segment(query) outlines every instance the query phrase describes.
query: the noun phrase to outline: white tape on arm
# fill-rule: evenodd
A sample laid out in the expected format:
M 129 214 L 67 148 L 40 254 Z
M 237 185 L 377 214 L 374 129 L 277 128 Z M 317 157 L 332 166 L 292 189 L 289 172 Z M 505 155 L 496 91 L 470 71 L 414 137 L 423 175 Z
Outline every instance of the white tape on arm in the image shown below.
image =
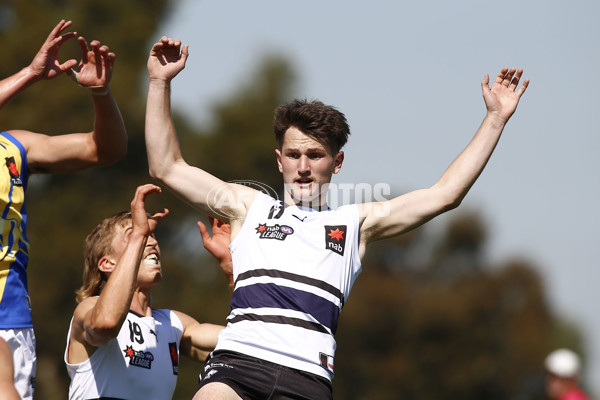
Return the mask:
M 107 86 L 102 85 L 92 86 L 87 86 L 80 84 L 78 78 L 79 72 L 72 68 L 70 74 L 68 74 L 73 81 L 79 86 L 88 89 L 96 89 L 105 88 L 105 90 L 101 92 L 97 92 L 91 91 L 92 95 L 100 96 L 105 95 L 107 95 L 110 90 L 111 89 Z

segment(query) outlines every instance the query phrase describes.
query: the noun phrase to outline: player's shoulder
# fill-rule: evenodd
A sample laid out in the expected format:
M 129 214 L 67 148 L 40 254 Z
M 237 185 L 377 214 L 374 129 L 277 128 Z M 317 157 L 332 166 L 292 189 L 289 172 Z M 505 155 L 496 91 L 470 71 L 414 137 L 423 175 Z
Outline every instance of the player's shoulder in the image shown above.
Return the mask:
M 27 150 L 38 141 L 47 138 L 47 135 L 45 135 L 25 130 L 13 129 L 15 130 L 8 130 L 2 133 L 7 137 L 13 141 L 17 141 L 19 143 Z
M 73 313 L 73 317 L 75 321 L 84 319 L 86 314 L 95 306 L 98 301 L 99 297 L 97 296 L 93 296 L 84 299 L 78 304 Z

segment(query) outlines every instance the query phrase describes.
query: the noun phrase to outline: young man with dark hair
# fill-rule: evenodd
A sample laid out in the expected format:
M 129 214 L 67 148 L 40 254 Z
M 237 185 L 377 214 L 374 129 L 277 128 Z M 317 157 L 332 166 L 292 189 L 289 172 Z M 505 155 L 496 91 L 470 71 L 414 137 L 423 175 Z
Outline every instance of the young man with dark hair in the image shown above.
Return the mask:
M 148 60 L 149 84 L 146 119 L 146 144 L 151 175 L 195 208 L 214 216 L 227 216 L 231 225 L 233 268 L 235 284 L 227 326 L 221 333 L 215 350 L 202 375 L 200 387 L 194 399 L 238 399 L 243 398 L 332 399 L 331 383 L 338 316 L 361 269 L 361 260 L 369 243 L 402 234 L 459 205 L 484 168 L 529 82 L 525 80 L 518 89 L 523 70 L 503 68 L 490 87 L 487 73 L 481 83 L 487 114 L 473 139 L 433 186 L 405 194 L 387 201 L 345 205 L 333 210 L 327 205 L 327 189 L 333 175 L 340 171 L 345 156 L 341 149 L 350 133 L 344 115 L 334 108 L 315 101 L 294 101 L 276 110 L 274 126 L 279 147 L 275 150 L 278 167 L 283 176 L 284 200 L 279 201 L 244 185 L 224 182 L 201 169 L 188 165 L 182 157 L 171 115 L 170 104 L 170 82 L 185 66 L 189 48 L 178 40 L 164 37 L 153 46 Z

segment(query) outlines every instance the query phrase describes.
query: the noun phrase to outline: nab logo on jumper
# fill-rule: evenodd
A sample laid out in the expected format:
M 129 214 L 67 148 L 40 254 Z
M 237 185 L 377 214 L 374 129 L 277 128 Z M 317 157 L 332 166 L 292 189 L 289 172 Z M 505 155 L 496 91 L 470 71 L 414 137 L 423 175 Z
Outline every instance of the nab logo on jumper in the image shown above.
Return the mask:
M 128 365 L 140 367 L 148 369 L 151 369 L 151 365 L 154 358 L 153 354 L 150 352 L 137 351 L 132 348 L 132 346 L 127 346 L 124 351 L 126 359 L 128 356 L 130 360 Z
M 178 360 L 177 343 L 175 342 L 170 342 L 169 344 L 168 342 L 169 349 L 169 353 L 171 358 L 173 370 L 173 375 L 178 375 Z
M 12 157 L 6 157 L 5 159 L 11 180 L 14 186 L 23 186 L 23 184 L 18 170 L 15 161 L 14 157 L 10 156 Z
M 271 226 L 264 224 L 259 223 L 259 225 L 256 229 L 256 233 L 259 234 L 259 239 L 274 239 L 282 241 L 286 239 L 287 236 L 293 234 L 294 232 L 293 228 L 289 226 L 276 224 Z
M 334 252 L 342 256 L 344 255 L 345 245 L 345 236 L 347 229 L 347 225 L 341 225 L 333 226 L 325 225 L 325 248 Z

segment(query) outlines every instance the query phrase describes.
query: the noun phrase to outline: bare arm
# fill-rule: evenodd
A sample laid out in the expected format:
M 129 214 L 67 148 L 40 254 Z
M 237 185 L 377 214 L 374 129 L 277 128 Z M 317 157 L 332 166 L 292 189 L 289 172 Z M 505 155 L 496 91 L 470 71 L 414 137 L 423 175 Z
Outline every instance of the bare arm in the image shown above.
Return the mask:
M 82 51 L 82 58 L 77 69 L 68 71 L 80 85 L 89 89 L 94 104 L 95 114 L 94 126 L 92 131 L 87 133 L 76 133 L 52 136 L 21 130 L 10 131 L 26 148 L 28 159 L 28 165 L 31 172 L 47 172 L 51 173 L 77 171 L 88 167 L 113 163 L 124 157 L 127 151 L 127 134 L 122 117 L 108 86 L 112 73 L 115 56 L 108 47 L 95 40 L 90 43 L 92 49 L 88 49 L 88 44 L 81 36 L 78 40 Z
M 497 76 L 491 88 L 489 86 L 489 76 L 486 74 L 482 82 L 483 95 L 488 113 L 471 141 L 463 151 L 452 163 L 432 187 L 411 192 L 382 203 L 368 203 L 360 206 L 362 222 L 361 227 L 361 254 L 364 254 L 364 248 L 367 242 L 395 236 L 419 226 L 445 211 L 458 207 L 487 164 L 506 124 L 516 109 L 519 101 L 529 83 L 527 78 L 517 91 L 523 71 L 519 70 L 504 68 Z
M 139 187 L 131 204 L 132 216 L 132 226 L 128 235 L 128 241 L 124 252 L 120 255 L 107 254 L 101 258 L 98 268 L 109 277 L 99 297 L 87 299 L 80 304 L 75 311 L 72 326 L 71 340 L 72 344 L 69 353 L 71 362 L 78 359 L 71 349 L 76 349 L 82 345 L 87 348 L 100 346 L 117 336 L 125 319 L 131 304 L 133 294 L 136 287 L 138 271 L 142 256 L 148 237 L 153 231 L 158 220 L 167 215 L 168 211 L 163 210 L 148 218 L 144 205 L 146 196 L 152 193 L 160 193 L 160 188 L 154 185 L 148 184 Z
M 148 58 L 149 86 L 147 102 L 145 134 L 150 175 L 191 205 L 205 214 L 221 218 L 226 217 L 231 221 L 244 216 L 255 195 L 255 190 L 239 185 L 226 183 L 203 170 L 187 164 L 183 158 L 171 116 L 171 80 L 184 69 L 188 54 L 188 45 L 182 46 L 179 40 L 163 37 L 160 41 L 154 44 Z
M 174 311 L 181 321 L 183 325 L 184 329 L 183 335 L 180 344 L 180 354 L 200 362 L 204 362 L 208 355 L 216 346 L 219 332 L 225 327 L 223 326 L 204 323 L 200 323 L 188 315 L 178 311 Z
M 198 223 L 203 243 L 204 248 L 210 252 L 217 260 L 228 282 L 229 289 L 233 293 L 234 288 L 233 271 L 233 266 L 231 254 L 229 248 L 231 233 L 231 226 L 228 224 L 215 218 L 209 217 L 209 220 L 211 224 L 213 236 L 211 237 L 206 226 L 200 220 Z

